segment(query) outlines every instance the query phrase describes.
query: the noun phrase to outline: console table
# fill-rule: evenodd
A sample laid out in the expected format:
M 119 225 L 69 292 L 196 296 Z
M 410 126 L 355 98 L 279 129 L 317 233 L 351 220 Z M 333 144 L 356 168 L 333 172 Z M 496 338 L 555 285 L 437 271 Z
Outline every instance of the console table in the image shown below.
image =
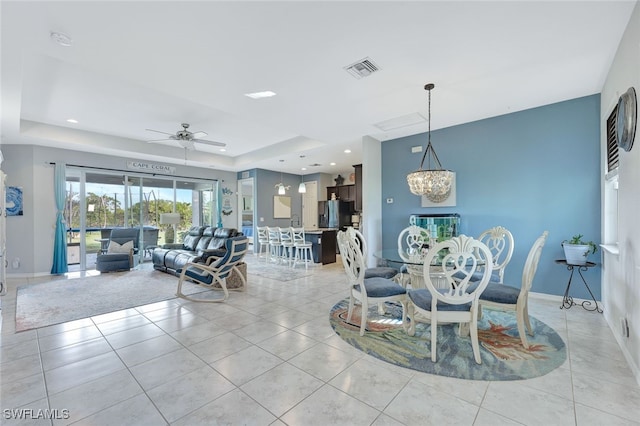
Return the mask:
M 596 264 L 592 262 L 588 262 L 584 265 L 578 265 L 568 264 L 565 259 L 558 259 L 554 261 L 558 264 L 565 265 L 569 271 L 571 271 L 566 289 L 564 293 L 563 302 L 559 309 L 568 309 L 577 304 L 573 300 L 573 299 L 569 294 L 570 287 L 574 272 L 577 270 L 593 301 L 595 307 L 591 307 L 592 303 L 590 300 L 586 300 L 581 303 L 583 308 L 589 311 L 596 311 L 601 314 L 604 311 L 599 307 L 595 298 L 582 273 L 583 271 L 587 271 L 588 269 L 596 266 Z

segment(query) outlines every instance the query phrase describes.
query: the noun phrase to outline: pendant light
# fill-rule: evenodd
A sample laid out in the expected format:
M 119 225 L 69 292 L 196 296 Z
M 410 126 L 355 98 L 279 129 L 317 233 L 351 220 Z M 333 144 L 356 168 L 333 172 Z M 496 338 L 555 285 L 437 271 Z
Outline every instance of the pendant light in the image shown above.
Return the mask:
M 416 195 L 424 195 L 431 201 L 437 203 L 445 201 L 450 195 L 454 174 L 451 170 L 444 170 L 431 143 L 431 90 L 436 86 L 432 83 L 424 85 L 424 89 L 428 91 L 428 144 L 421 161 L 419 169 L 407 175 L 407 181 L 411 192 Z M 427 160 L 427 169 L 422 169 L 426 158 Z M 431 168 L 431 161 L 432 157 L 434 161 L 434 168 Z
M 299 184 L 298 191 L 300 193 L 306 193 L 306 186 L 304 182 L 304 173 L 301 177 L 301 183 Z
M 284 195 L 286 194 L 286 190 L 288 190 L 290 189 L 290 185 L 285 186 L 283 183 L 283 175 L 281 171 L 281 182 L 275 185 L 275 189 L 276 187 L 278 190 L 278 195 Z

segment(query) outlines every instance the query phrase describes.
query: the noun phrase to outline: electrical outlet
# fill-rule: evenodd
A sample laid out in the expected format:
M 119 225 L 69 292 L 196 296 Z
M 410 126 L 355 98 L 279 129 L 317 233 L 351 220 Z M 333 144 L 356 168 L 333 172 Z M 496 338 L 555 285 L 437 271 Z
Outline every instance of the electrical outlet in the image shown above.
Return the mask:
M 621 319 L 620 317 L 621 325 L 621 335 L 626 338 L 629 338 L 629 327 L 627 318 L 623 317 Z

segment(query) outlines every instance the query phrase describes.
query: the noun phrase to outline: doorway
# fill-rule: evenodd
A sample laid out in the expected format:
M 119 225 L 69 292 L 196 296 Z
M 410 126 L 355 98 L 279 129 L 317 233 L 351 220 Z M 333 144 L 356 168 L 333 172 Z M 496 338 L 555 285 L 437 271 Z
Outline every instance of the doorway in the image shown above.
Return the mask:
M 249 238 L 249 250 L 253 251 L 254 243 L 255 228 L 254 207 L 255 200 L 254 189 L 254 178 L 247 178 L 238 181 L 238 221 L 242 233 Z
M 303 195 L 302 202 L 302 226 L 306 229 L 318 229 L 318 198 L 317 181 L 311 181 L 306 183 L 305 181 L 306 191 Z

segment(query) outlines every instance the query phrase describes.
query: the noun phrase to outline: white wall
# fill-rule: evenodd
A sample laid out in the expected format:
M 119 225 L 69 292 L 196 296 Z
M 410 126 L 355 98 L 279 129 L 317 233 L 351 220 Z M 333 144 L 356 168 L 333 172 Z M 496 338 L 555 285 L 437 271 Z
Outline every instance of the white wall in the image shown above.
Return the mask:
M 604 314 L 634 372 L 636 379 L 640 384 L 640 224 L 638 217 L 640 206 L 640 129 L 637 129 L 634 147 L 630 152 L 620 151 L 618 202 L 618 256 L 607 253 L 603 253 L 602 291 L 604 306 Z M 601 141 L 603 188 L 604 195 L 604 174 L 606 170 L 606 133 L 605 122 L 620 95 L 633 86 L 640 96 L 640 9 L 637 3 L 607 77 L 601 93 Z M 621 332 L 620 319 L 625 317 L 629 320 L 630 338 L 624 338 Z M 603 207 L 603 222 L 606 220 Z
M 366 259 L 367 265 L 371 267 L 376 265 L 376 260 L 373 255 L 377 251 L 382 249 L 382 210 L 381 206 L 382 180 L 381 171 L 382 167 L 381 148 L 381 142 L 369 136 L 365 136 L 362 140 L 362 151 L 363 155 L 362 168 L 362 193 L 363 213 L 362 217 L 361 230 L 367 242 L 368 250 L 368 259 Z
M 22 186 L 24 193 L 24 216 L 7 218 L 7 256 L 9 260 L 8 276 L 33 276 L 48 275 L 51 271 L 56 212 L 53 190 L 54 167 L 48 163 L 64 162 L 70 164 L 126 171 L 126 163 L 133 159 L 36 146 L 11 145 L 3 144 L 2 151 L 5 158 L 1 168 L 7 175 L 7 186 Z M 233 188 L 234 192 L 237 185 L 236 173 L 176 165 L 176 176 L 223 180 L 223 187 Z M 237 228 L 236 214 L 222 218 L 224 226 Z M 11 261 L 16 258 L 20 258 L 20 268 L 11 268 Z

